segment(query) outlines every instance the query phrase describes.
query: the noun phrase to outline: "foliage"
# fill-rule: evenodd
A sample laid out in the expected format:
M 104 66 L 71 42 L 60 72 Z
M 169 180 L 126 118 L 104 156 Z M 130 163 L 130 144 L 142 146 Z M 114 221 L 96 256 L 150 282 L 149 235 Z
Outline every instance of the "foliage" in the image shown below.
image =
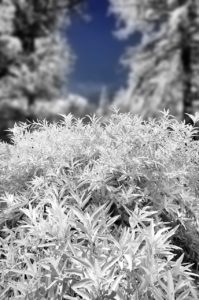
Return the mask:
M 199 108 L 198 97 L 199 92 L 198 79 L 198 61 L 199 45 L 198 41 L 199 15 L 199 2 L 190 0 L 181 1 L 171 0 L 150 1 L 142 0 L 110 0 L 111 10 L 117 17 L 118 21 L 118 26 L 117 35 L 121 38 L 125 38 L 140 30 L 142 36 L 141 43 L 136 47 L 129 47 L 123 60 L 124 65 L 128 67 L 129 71 L 127 87 L 119 91 L 115 101 L 125 110 L 129 110 L 135 113 L 139 113 L 146 117 L 156 114 L 159 109 L 169 109 L 171 113 L 179 118 L 184 117 L 184 112 L 193 113 Z
M 35 113 L 35 103 L 38 101 L 47 101 L 49 102 L 61 96 L 63 84 L 66 86 L 68 77 L 74 62 L 74 55 L 73 55 L 66 37 L 66 33 L 62 34 L 63 28 L 66 31 L 70 22 L 69 18 L 73 7 L 77 7 L 83 1 L 79 0 L 44 0 L 30 0 L 26 1 L 22 0 L 4 0 L 0 2 L 0 109 L 1 115 L 9 106 L 10 117 L 5 123 L 1 122 L 2 131 L 4 127 L 9 127 L 9 122 L 12 117 L 12 109 L 18 109 L 24 115 L 24 119 L 30 119 L 36 118 Z M 19 114 L 18 121 L 23 121 Z
M 31 124 L 20 123 L 12 131 L 13 145 L 0 143 L 0 189 L 1 201 L 0 224 L 0 299 L 124 299 L 168 300 L 198 299 L 199 294 L 195 266 L 189 264 L 198 261 L 198 218 L 199 214 L 198 199 L 199 188 L 198 183 L 198 141 L 192 141 L 193 127 L 177 121 L 164 112 L 160 120 L 143 121 L 140 117 L 129 114 L 119 114 L 116 110 L 108 122 L 103 124 L 94 116 L 90 118 L 91 123 L 84 125 L 82 119 L 75 119 L 71 114 L 64 116 L 62 121 L 57 124 L 49 124 L 45 121 Z M 183 245 L 184 249 L 180 249 L 179 245 Z
M 66 23 L 67 1 L 19 1 L 12 0 L 8 1 L 3 1 L 1 5 L 1 10 L 3 15 L 2 22 L 2 30 L 0 39 L 1 45 L 1 51 L 2 61 L 0 65 L 1 72 L 2 97 L 7 99 L 19 97 L 26 97 L 29 105 L 34 103 L 35 98 L 50 98 L 56 95 L 56 91 L 60 82 L 63 78 L 63 70 L 67 71 L 69 63 L 71 59 L 70 52 L 67 44 L 64 45 L 58 34 L 61 26 Z M 65 3 L 65 9 L 56 10 L 56 7 L 61 3 Z

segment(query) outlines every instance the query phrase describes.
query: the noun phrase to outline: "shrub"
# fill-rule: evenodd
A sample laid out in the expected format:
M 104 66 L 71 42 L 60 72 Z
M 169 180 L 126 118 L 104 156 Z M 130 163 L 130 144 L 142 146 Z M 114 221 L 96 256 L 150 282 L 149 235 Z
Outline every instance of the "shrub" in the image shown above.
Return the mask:
M 192 141 L 193 127 L 177 121 L 164 112 L 162 118 L 155 120 L 143 121 L 140 117 L 129 114 L 119 114 L 116 110 L 106 124 L 102 124 L 95 116 L 91 117 L 91 122 L 85 126 L 82 119 L 75 119 L 71 114 L 63 116 L 63 120 L 57 124 L 49 124 L 45 121 L 31 124 L 20 123 L 12 129 L 13 145 L 0 143 L 0 191 L 1 195 L 0 230 L 0 299 L 133 299 L 168 300 L 198 299 L 197 266 L 199 252 L 198 225 L 198 200 L 199 184 L 198 141 Z

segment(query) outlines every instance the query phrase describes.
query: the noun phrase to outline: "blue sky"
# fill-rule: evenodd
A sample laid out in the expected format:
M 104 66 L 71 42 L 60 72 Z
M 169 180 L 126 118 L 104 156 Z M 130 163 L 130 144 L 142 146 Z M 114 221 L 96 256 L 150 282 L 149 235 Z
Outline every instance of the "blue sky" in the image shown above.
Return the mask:
M 132 45 L 138 43 L 140 37 L 138 33 L 133 35 L 130 40 L 124 41 L 120 41 L 112 34 L 116 28 L 115 24 L 116 18 L 112 15 L 108 15 L 108 0 L 87 0 L 87 7 L 86 11 L 89 15 L 91 20 L 87 22 L 77 16 L 73 17 L 71 26 L 67 31 L 67 36 L 74 52 L 77 57 L 73 72 L 70 77 L 70 81 L 69 86 L 72 92 L 81 94 L 84 96 L 91 98 L 99 94 L 102 86 L 105 85 L 112 91 L 117 89 L 126 82 L 126 72 L 119 63 L 119 60 L 127 45 Z

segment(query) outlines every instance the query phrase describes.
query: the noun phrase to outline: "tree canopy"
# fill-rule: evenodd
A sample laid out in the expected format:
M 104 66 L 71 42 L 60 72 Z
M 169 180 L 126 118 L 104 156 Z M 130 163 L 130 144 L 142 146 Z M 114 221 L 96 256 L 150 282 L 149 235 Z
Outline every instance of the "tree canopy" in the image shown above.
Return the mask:
M 1 57 L 0 66 L 1 92 L 0 99 L 10 99 L 18 97 L 26 98 L 28 106 L 32 105 L 36 98 L 50 98 L 55 96 L 60 90 L 60 85 L 63 79 L 63 73 L 69 72 L 71 65 L 71 54 L 69 45 L 61 39 L 59 31 L 60 27 L 66 24 L 68 9 L 68 5 L 71 1 L 35 1 L 31 0 L 27 1 L 4 0 L 0 5 L 1 21 L 0 45 Z M 58 10 L 61 4 L 63 8 Z
M 126 110 L 130 110 L 136 113 L 140 113 L 145 116 L 156 114 L 157 110 L 165 108 L 169 108 L 171 113 L 179 117 L 184 117 L 184 112 L 193 113 L 199 106 L 199 62 L 197 59 L 199 52 L 199 2 L 192 0 L 161 0 L 157 1 L 153 0 L 149 1 L 143 0 L 109 0 L 111 12 L 117 16 L 118 22 L 117 34 L 119 38 L 125 38 L 131 35 L 137 30 L 141 31 L 142 35 L 142 43 L 137 47 L 130 47 L 123 58 L 123 64 L 128 67 L 129 71 L 127 86 L 119 91 L 116 98 L 116 102 Z
M 70 13 L 79 6 L 84 0 L 3 0 L 0 3 L 0 107 L 5 111 L 5 106 L 9 106 L 13 110 L 19 111 L 27 118 L 31 118 L 33 113 L 33 107 L 36 100 L 45 100 L 49 101 L 60 96 L 62 85 L 66 83 L 67 76 L 70 72 L 74 59 L 69 43 L 65 37 L 61 36 L 62 32 L 62 28 L 66 28 L 70 23 Z

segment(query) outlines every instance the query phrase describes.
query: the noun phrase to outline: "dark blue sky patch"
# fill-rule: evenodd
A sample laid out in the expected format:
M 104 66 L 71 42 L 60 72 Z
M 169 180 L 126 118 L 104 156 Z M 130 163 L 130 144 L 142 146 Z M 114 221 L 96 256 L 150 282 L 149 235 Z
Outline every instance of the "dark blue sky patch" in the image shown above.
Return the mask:
M 88 0 L 87 8 L 86 12 L 90 15 L 91 21 L 86 22 L 78 16 L 73 17 L 71 26 L 67 31 L 68 38 L 73 50 L 77 57 L 73 73 L 71 74 L 69 86 L 72 92 L 82 94 L 83 96 L 90 97 L 96 96 L 101 90 L 102 86 L 106 85 L 108 89 L 112 90 L 120 89 L 118 88 L 126 82 L 126 72 L 119 63 L 121 56 L 124 52 L 126 47 L 138 43 L 140 39 L 140 34 L 136 33 L 128 40 L 124 41 L 118 40 L 113 34 L 116 27 L 115 24 L 115 17 L 112 15 L 108 15 L 108 0 Z

